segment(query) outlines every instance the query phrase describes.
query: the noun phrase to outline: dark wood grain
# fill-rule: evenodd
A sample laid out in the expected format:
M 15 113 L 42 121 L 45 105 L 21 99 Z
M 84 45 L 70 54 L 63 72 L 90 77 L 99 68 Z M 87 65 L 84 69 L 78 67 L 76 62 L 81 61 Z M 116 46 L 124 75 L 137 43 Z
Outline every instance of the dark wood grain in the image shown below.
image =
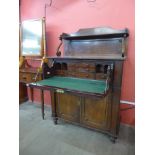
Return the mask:
M 84 99 L 82 106 L 82 123 L 88 126 L 99 129 L 106 130 L 107 130 L 107 126 L 106 125 L 108 120 L 107 119 L 107 105 L 109 102 L 107 101 L 107 97 L 105 97 L 101 99 L 85 98 Z
M 58 109 L 58 117 L 62 117 L 61 118 L 75 122 L 79 122 L 80 114 L 79 116 L 80 110 L 80 97 L 77 96 L 70 93 L 71 94 L 65 93 L 63 94 L 57 93 L 57 103 L 56 107 L 57 106 L 56 108 Z

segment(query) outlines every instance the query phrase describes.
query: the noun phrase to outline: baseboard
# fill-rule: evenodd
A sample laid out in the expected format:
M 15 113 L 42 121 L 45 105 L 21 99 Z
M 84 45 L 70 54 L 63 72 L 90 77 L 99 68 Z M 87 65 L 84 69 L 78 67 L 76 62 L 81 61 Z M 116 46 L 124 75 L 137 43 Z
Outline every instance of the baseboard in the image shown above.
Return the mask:
M 124 104 L 135 105 L 135 102 L 128 101 L 124 100 L 120 100 L 120 103 Z

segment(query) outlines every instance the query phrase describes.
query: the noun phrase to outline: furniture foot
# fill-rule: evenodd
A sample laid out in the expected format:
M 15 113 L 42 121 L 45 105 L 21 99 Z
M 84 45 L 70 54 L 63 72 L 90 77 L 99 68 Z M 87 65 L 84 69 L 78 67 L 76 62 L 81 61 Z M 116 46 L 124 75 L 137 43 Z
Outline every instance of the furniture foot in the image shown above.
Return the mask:
M 42 89 L 41 91 L 41 107 L 42 119 L 44 120 L 45 113 L 44 112 L 44 93 Z
M 42 112 L 42 119 L 44 120 L 45 113 L 44 115 Z
M 111 136 L 110 139 L 113 143 L 115 143 L 117 138 L 118 137 Z
M 58 119 L 57 118 L 53 118 L 54 124 L 57 125 L 58 124 L 57 121 Z

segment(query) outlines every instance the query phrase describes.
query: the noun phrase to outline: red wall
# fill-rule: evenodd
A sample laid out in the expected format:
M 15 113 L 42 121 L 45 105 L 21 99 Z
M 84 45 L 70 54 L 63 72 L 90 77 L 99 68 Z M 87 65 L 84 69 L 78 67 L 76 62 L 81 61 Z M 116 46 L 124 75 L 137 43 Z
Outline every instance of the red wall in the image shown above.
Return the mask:
M 46 23 L 46 28 L 47 50 L 47 55 L 51 56 L 55 55 L 57 47 L 59 43 L 59 39 L 58 38 L 61 33 L 64 32 L 68 33 L 75 32 L 80 28 L 96 27 L 105 26 L 110 26 L 117 29 L 128 28 L 130 33 L 129 41 L 128 46 L 128 54 L 127 59 L 124 64 L 123 76 L 122 83 L 122 90 L 121 99 L 134 102 L 135 98 L 135 82 L 134 78 L 135 74 L 135 67 L 134 69 L 135 63 L 135 34 L 134 19 L 135 13 L 134 0 L 97 0 L 94 2 L 87 2 L 87 0 L 53 0 L 52 6 L 47 8 Z M 44 16 L 44 7 L 45 3 L 49 3 L 51 0 L 21 0 L 21 19 L 23 20 L 40 18 Z M 128 111 L 124 111 L 121 113 L 122 117 L 122 122 L 127 124 L 134 125 L 134 110 L 130 110 Z M 48 92 L 45 92 L 46 97 L 45 98 L 45 103 L 50 105 L 50 96 Z M 39 92 L 36 89 L 34 97 L 35 101 L 40 102 Z M 121 104 L 121 108 L 127 107 L 131 105 Z

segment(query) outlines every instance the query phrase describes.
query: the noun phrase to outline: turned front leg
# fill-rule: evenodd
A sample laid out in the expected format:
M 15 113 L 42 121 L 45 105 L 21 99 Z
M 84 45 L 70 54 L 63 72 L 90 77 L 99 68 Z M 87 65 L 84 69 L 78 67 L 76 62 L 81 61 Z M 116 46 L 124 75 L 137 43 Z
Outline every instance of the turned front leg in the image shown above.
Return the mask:
M 33 88 L 32 87 L 28 87 L 30 88 L 30 97 L 32 103 L 33 101 Z
M 42 117 L 44 121 L 44 114 L 45 116 L 44 111 L 44 93 L 42 88 L 41 91 L 41 107 Z
M 54 124 L 56 125 L 57 124 L 58 116 L 57 118 L 56 107 L 56 92 L 55 92 L 51 90 L 50 92 L 51 100 L 51 110 L 52 114 L 51 115 L 53 119 Z

